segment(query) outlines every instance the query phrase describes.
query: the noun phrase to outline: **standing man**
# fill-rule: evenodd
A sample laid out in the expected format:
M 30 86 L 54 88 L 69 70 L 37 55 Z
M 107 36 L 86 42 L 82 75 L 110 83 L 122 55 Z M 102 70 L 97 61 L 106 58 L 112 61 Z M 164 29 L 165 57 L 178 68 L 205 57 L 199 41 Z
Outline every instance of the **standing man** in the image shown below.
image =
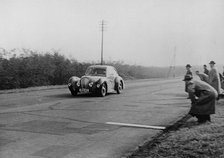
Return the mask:
M 220 77 L 218 72 L 216 68 L 215 67 L 215 63 L 216 62 L 212 61 L 208 64 L 210 64 L 211 70 L 209 72 L 209 76 L 208 74 L 209 78 L 209 84 L 217 91 L 218 95 L 221 94 L 221 86 Z
M 221 86 L 221 90 L 224 89 L 224 74 L 223 76 L 224 72 L 223 71 L 223 74 L 219 73 Z M 222 90 L 221 93 L 223 92 Z
M 213 114 L 215 114 L 215 107 L 216 99 L 218 95 L 215 89 L 211 86 L 205 82 L 199 80 L 197 81 L 192 79 L 192 76 L 188 75 L 186 75 L 183 81 L 185 81 L 191 101 L 191 107 L 189 113 L 191 115 L 194 117 L 197 117 L 198 121 L 198 123 L 203 123 L 207 121 L 211 121 L 210 115 Z
M 209 74 L 209 70 L 207 69 L 207 65 L 203 65 L 204 70 L 204 74 L 208 75 Z
M 189 75 L 193 77 L 193 74 L 191 70 L 191 65 L 189 64 L 186 65 L 186 71 L 187 69 L 186 75 Z M 185 92 L 189 92 L 187 90 L 187 85 L 185 83 Z M 188 96 L 188 99 L 190 99 L 190 96 Z
M 198 71 L 194 72 L 197 74 L 195 75 L 198 75 L 201 80 L 207 83 L 208 83 L 208 75 L 204 74 L 206 73 L 201 73 Z
M 222 74 L 224 77 L 224 65 L 223 68 L 223 74 Z
M 186 65 L 186 71 L 187 69 L 186 75 L 190 75 L 193 76 L 193 74 L 191 70 L 191 67 L 193 67 L 189 64 Z

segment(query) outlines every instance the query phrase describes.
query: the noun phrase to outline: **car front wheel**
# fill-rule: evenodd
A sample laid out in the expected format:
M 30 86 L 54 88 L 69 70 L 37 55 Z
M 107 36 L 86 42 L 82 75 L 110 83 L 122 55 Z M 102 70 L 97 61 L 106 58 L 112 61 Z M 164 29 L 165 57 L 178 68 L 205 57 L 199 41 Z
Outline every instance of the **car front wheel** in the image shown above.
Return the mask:
M 75 90 L 71 87 L 69 87 L 69 89 L 71 93 L 73 96 L 77 96 L 78 91 Z
M 100 89 L 100 96 L 102 97 L 106 96 L 107 92 L 107 89 L 105 83 L 103 83 Z

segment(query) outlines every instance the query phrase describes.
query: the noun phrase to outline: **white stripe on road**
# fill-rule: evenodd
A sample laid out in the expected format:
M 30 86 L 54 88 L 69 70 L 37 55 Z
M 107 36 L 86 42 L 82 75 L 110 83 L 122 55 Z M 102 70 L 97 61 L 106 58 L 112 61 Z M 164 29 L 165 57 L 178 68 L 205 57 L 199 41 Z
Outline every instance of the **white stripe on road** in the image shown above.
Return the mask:
M 137 124 L 131 124 L 125 123 L 111 122 L 106 122 L 106 124 L 115 125 L 122 126 L 131 127 L 142 128 L 155 129 L 162 130 L 166 129 L 166 127 L 156 126 L 143 125 Z

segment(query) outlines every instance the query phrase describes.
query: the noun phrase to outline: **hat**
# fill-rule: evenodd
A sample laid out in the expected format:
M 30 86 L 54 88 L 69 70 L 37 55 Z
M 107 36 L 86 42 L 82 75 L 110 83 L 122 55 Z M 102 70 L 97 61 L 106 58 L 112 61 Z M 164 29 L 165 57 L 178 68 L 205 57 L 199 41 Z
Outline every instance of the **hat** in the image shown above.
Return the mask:
M 191 66 L 192 65 L 188 64 L 185 66 L 191 68 Z
M 210 61 L 209 65 L 210 64 L 217 64 L 213 61 Z
M 192 75 L 185 75 L 184 79 L 182 80 L 185 81 L 189 81 L 193 78 Z

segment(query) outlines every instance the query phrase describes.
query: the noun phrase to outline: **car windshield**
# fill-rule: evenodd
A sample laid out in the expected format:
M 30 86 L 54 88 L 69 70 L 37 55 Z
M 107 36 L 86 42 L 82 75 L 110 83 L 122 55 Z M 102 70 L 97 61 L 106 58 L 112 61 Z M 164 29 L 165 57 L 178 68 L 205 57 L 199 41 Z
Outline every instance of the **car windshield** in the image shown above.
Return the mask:
M 88 76 L 101 76 L 106 77 L 106 68 L 91 67 L 89 68 L 88 68 L 85 74 Z

